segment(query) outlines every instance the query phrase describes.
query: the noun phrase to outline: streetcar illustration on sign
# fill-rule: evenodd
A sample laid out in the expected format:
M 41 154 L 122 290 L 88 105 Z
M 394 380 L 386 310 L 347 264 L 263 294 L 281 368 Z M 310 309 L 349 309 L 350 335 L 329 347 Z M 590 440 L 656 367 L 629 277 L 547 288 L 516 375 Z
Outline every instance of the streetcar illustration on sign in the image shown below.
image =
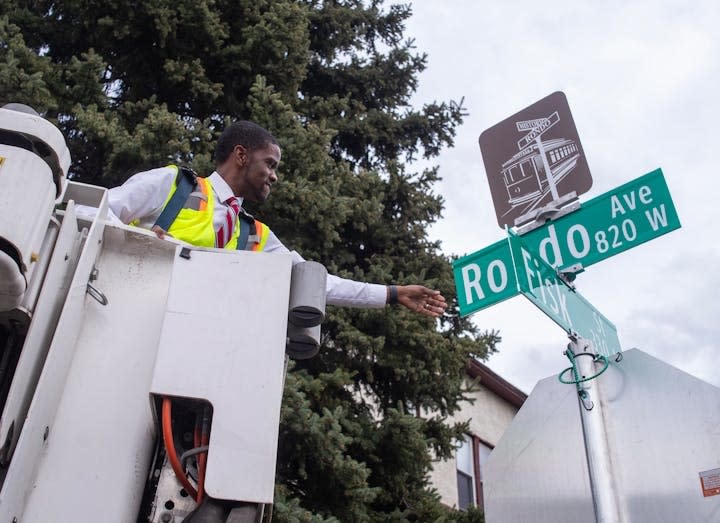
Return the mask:
M 564 93 L 556 92 L 483 132 L 479 142 L 500 227 L 518 225 L 533 218 L 534 212 L 544 208 L 551 204 L 561 205 L 590 189 L 592 181 L 573 120 Z

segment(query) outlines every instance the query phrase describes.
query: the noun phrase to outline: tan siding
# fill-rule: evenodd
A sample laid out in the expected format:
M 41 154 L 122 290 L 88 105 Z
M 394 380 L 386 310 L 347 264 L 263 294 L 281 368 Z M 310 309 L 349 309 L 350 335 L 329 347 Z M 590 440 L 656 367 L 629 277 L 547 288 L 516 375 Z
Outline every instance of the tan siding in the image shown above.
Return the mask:
M 498 442 L 519 409 L 487 388 L 483 387 L 482 383 L 477 383 L 473 392 L 468 395 L 476 399 L 474 403 L 465 403 L 459 412 L 452 418 L 455 422 L 470 420 L 470 433 L 478 437 L 489 445 L 494 447 Z M 430 476 L 433 487 L 437 489 L 443 503 L 449 506 L 456 506 L 458 497 L 457 491 L 455 458 L 435 463 L 434 468 Z

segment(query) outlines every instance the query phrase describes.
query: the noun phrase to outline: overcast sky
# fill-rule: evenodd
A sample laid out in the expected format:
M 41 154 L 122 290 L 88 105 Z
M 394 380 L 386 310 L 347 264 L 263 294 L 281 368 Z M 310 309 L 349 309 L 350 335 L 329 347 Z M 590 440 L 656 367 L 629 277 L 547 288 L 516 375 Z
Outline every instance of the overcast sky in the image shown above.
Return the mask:
M 505 237 L 498 225 L 478 142 L 479 133 L 555 91 L 565 92 L 593 178 L 593 187 L 579 199 L 583 202 L 661 167 L 683 227 L 590 267 L 576 280 L 578 291 L 616 326 L 623 349 L 638 348 L 708 382 L 720 386 L 717 343 L 720 338 L 720 245 L 715 224 L 720 212 L 720 169 L 717 158 L 720 117 L 720 5 L 717 0 L 591 1 L 526 1 L 414 0 L 407 34 L 415 38 L 417 50 L 428 54 L 428 69 L 422 74 L 414 103 L 463 99 L 468 115 L 458 131 L 454 148 L 443 151 L 437 160 L 443 180 L 435 189 L 445 197 L 444 218 L 431 230 L 447 254 L 468 255 Z M 483 329 L 499 329 L 503 339 L 499 352 L 485 363 L 528 394 L 540 379 L 559 373 L 568 364 L 562 353 L 568 341 L 564 332 L 525 298 L 520 295 L 474 314 L 473 321 Z

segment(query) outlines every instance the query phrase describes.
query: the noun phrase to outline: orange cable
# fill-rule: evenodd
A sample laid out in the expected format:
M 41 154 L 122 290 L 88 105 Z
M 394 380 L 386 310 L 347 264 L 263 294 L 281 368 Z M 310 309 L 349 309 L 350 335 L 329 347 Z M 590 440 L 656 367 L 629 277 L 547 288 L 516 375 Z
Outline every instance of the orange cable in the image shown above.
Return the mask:
M 169 461 L 178 479 L 185 489 L 187 493 L 195 499 L 197 498 L 198 494 L 196 490 L 190 483 L 183 471 L 175 449 L 172 432 L 171 415 L 172 404 L 169 397 L 163 397 L 162 412 L 162 429 L 164 442 Z
M 198 495 L 197 502 L 200 503 L 205 494 L 204 485 L 206 473 L 207 461 L 207 451 L 198 455 Z M 200 446 L 209 446 L 209 438 L 207 422 L 205 415 L 206 410 L 203 415 L 203 420 L 202 424 Z
M 205 477 L 206 469 L 207 453 L 203 452 L 198 455 L 198 485 L 197 502 L 200 503 L 205 495 L 204 486 Z
M 199 447 L 201 444 L 201 432 L 200 419 L 198 418 L 195 425 L 193 433 L 193 443 L 195 448 Z

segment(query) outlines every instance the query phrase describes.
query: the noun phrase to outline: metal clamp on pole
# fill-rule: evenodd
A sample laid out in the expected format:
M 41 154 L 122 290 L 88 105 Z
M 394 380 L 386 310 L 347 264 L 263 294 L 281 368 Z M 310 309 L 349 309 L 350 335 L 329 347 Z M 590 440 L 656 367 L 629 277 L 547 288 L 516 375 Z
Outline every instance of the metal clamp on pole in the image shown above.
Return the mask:
M 573 290 L 575 290 L 575 286 L 574 282 L 578 274 L 584 272 L 583 264 L 578 263 L 562 269 L 557 269 L 556 272 L 557 277 L 563 281 L 567 286 Z
M 516 218 L 514 222 L 517 235 L 523 235 L 542 226 L 549 221 L 555 220 L 572 212 L 580 208 L 580 203 L 578 200 L 578 194 L 574 191 L 557 198 L 541 208 L 533 210 Z

